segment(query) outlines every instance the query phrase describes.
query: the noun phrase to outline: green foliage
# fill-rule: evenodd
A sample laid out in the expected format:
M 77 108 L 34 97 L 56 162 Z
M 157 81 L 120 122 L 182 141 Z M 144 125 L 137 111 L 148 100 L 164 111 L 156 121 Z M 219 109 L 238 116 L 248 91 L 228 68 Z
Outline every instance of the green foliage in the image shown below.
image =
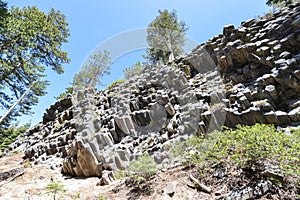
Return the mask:
M 21 152 L 16 150 L 11 152 L 12 154 L 16 154 L 16 155 L 20 153 Z
M 22 114 L 29 114 L 32 106 L 38 104 L 38 97 L 45 95 L 46 93 L 45 89 L 49 83 L 45 79 L 45 70 L 49 68 L 60 74 L 64 72 L 63 64 L 69 62 L 66 52 L 61 50 L 62 44 L 66 42 L 69 35 L 68 25 L 63 14 L 58 11 L 51 9 L 49 13 L 40 12 L 37 7 L 25 7 L 21 9 L 14 6 L 6 11 L 6 6 L 1 0 L 0 5 L 0 15 L 1 19 L 0 28 L 0 66 L 0 109 L 4 109 L 8 110 L 14 102 L 22 96 L 29 87 L 29 92 L 22 100 L 12 111 L 10 115 L 4 121 L 0 122 L 2 127 L 8 127 L 11 121 Z
M 0 129 L 0 150 L 2 150 L 12 143 L 15 139 L 17 137 L 26 131 L 30 126 L 30 124 L 25 124 L 25 125 L 18 127 L 16 127 L 12 126 L 6 129 Z
M 90 88 L 96 88 L 97 84 L 101 84 L 101 79 L 104 75 L 108 75 L 109 73 L 110 67 L 109 65 L 111 60 L 110 59 L 108 50 L 103 52 L 99 51 L 99 52 L 92 55 L 89 58 L 86 65 L 83 66 L 82 70 L 73 77 L 73 80 L 70 87 L 65 88 L 65 91 L 58 96 L 54 97 L 56 100 L 60 100 L 66 98 L 68 94 L 73 94 L 73 92 L 77 92 L 80 90 L 82 90 Z
M 53 200 L 56 200 L 56 196 L 59 194 L 63 194 L 67 191 L 64 188 L 64 183 L 63 185 L 60 181 L 56 182 L 52 181 L 46 186 L 46 190 L 47 192 L 52 194 L 53 196 Z
M 65 99 L 68 95 L 73 93 L 74 88 L 71 86 L 68 87 L 64 89 L 66 90 L 58 96 L 54 97 L 56 100 L 60 100 Z
M 138 181 L 141 181 L 147 179 L 153 175 L 157 173 L 157 165 L 153 159 L 148 155 L 145 155 L 138 157 L 138 159 L 134 161 L 129 164 L 128 170 L 119 170 L 116 175 L 117 180 L 118 179 L 123 178 L 128 176 Z
M 163 11 L 159 10 L 159 15 L 148 25 L 147 32 L 147 38 L 148 46 L 146 52 L 145 58 L 146 58 L 151 62 L 149 63 L 155 64 L 159 62 L 168 63 L 166 62 L 173 60 L 177 56 L 183 53 L 183 47 L 185 40 L 185 34 L 188 28 L 187 28 L 186 24 L 182 21 L 179 22 L 177 16 L 176 11 L 169 12 L 167 9 Z
M 32 166 L 32 162 L 30 161 L 26 161 L 23 166 L 25 167 L 23 168 L 30 168 Z
M 191 140 L 185 140 L 187 141 L 177 142 L 173 144 L 169 147 L 164 150 L 168 150 L 169 152 L 169 158 L 174 162 L 179 162 L 183 164 L 181 165 L 188 166 L 191 164 L 191 160 L 190 159 L 192 153 L 193 155 L 193 152 L 190 147 L 193 144 L 189 141 Z
M 80 199 L 80 193 L 78 193 L 70 196 L 72 197 L 70 198 L 75 199 Z
M 102 196 L 101 196 L 97 199 L 100 200 L 106 200 L 108 199 Z
M 3 22 L 4 20 L 8 15 L 7 3 L 2 1 L 3 0 L 0 0 L 0 27 L 1 29 L 4 25 Z
M 115 175 L 116 179 L 119 179 L 124 178 L 128 176 L 128 172 L 127 172 L 124 170 L 118 170 Z
M 102 51 L 100 51 L 90 56 L 86 65 L 84 65 L 82 70 L 73 77 L 73 80 L 72 85 L 74 89 L 74 91 L 76 91 L 88 88 L 96 88 L 98 84 L 102 83 L 101 82 L 101 78 L 105 75 L 109 75 L 110 66 L 109 66 L 111 61 L 109 56 L 109 52 L 107 51 L 100 52 Z
M 140 180 L 147 179 L 151 176 L 157 173 L 157 165 L 151 157 L 152 156 L 147 155 L 143 155 L 143 156 L 138 157 L 138 159 L 130 163 L 129 168 L 129 170 L 131 177 L 137 180 Z
M 107 90 L 111 90 L 112 89 L 118 85 L 127 81 L 123 79 L 118 79 L 120 80 L 117 80 L 110 84 L 107 88 Z
M 194 137 L 192 140 L 193 147 L 197 150 L 198 154 L 193 155 L 193 162 L 203 168 L 208 163 L 220 164 L 225 163 L 234 166 L 236 165 L 241 167 L 250 168 L 267 160 L 272 161 L 274 165 L 278 166 L 284 173 L 291 173 L 300 175 L 300 130 L 294 131 L 290 136 L 280 131 L 278 133 L 272 125 L 257 124 L 253 126 L 237 126 L 237 130 L 232 130 L 226 129 L 222 132 L 216 131 L 209 134 L 208 139 L 201 137 Z
M 125 78 L 125 79 L 129 80 L 127 79 L 130 79 L 136 75 L 138 75 L 142 73 L 144 69 L 144 67 L 143 67 L 141 62 L 139 61 L 138 61 L 129 68 L 125 68 L 125 70 L 123 70 Z

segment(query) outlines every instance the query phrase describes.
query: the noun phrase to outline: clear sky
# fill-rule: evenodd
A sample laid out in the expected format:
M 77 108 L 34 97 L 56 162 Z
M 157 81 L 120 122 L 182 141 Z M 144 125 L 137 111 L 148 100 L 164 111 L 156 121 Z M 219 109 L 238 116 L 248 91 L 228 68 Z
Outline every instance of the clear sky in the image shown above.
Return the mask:
M 71 35 L 68 43 L 63 46 L 63 50 L 67 51 L 72 63 L 65 65 L 65 74 L 59 75 L 47 70 L 47 77 L 51 84 L 47 89 L 48 94 L 40 99 L 39 104 L 32 109 L 36 113 L 31 116 L 22 116 L 21 123 L 32 121 L 33 125 L 42 120 L 43 114 L 48 107 L 55 102 L 54 96 L 58 96 L 71 81 L 74 74 L 78 72 L 81 66 L 93 50 L 98 46 L 117 37 L 119 35 L 126 36 L 126 33 L 133 33 L 137 30 L 144 30 L 147 26 L 158 14 L 158 9 L 176 10 L 179 20 L 185 21 L 189 28 L 187 35 L 190 40 L 200 44 L 221 33 L 224 25 L 233 24 L 237 27 L 241 22 L 257 16 L 262 15 L 269 9 L 265 4 L 266 0 L 213 0 L 207 1 L 195 0 L 116 0 L 102 1 L 98 0 L 30 0 L 8 0 L 8 6 L 15 6 L 19 7 L 36 5 L 42 11 L 47 12 L 52 8 L 59 10 L 66 15 Z M 118 79 L 122 78 L 122 70 L 126 67 L 130 67 L 135 61 L 140 60 L 144 50 L 139 50 L 124 55 L 120 58 L 114 56 L 112 67 L 111 75 L 104 78 L 103 83 L 108 84 Z M 125 47 L 130 49 L 130 44 L 136 42 L 139 38 L 135 39 L 134 34 L 130 34 L 129 38 L 125 38 L 126 42 L 119 45 Z M 114 40 L 115 49 L 119 49 L 117 40 Z

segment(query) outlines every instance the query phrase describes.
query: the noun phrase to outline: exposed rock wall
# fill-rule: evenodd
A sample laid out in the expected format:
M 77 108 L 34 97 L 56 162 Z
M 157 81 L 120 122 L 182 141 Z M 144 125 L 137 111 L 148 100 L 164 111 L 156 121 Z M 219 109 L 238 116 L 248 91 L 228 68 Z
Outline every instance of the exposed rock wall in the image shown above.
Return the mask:
M 176 162 L 170 158 L 170 149 L 174 143 L 184 140 L 192 135 L 199 134 L 205 134 L 224 125 L 234 127 L 238 124 L 270 123 L 283 127 L 300 124 L 300 5 L 293 5 L 265 18 L 249 20 L 243 23 L 237 28 L 231 25 L 225 26 L 222 34 L 197 47 L 186 57 L 176 59 L 170 66 L 158 66 L 146 69 L 143 74 L 117 86 L 110 90 L 96 92 L 92 90 L 82 91 L 59 102 L 49 108 L 43 118 L 43 122 L 29 130 L 19 138 L 9 148 L 24 151 L 27 159 L 31 159 L 37 164 L 48 165 L 54 167 L 62 167 L 62 172 L 68 174 L 76 176 L 101 176 L 104 170 L 110 170 L 125 169 L 129 162 L 148 152 L 159 165 L 168 165 Z
M 8 150 L 13 150 L 24 152 L 25 158 L 29 159 L 35 163 L 33 164 L 41 164 L 53 167 L 57 167 L 61 166 L 62 161 L 67 155 L 67 151 L 69 150 L 77 132 L 75 125 L 72 120 L 73 116 L 71 96 L 67 98 L 57 102 L 48 109 L 47 109 L 42 122 L 32 128 L 28 130 L 17 139 L 14 143 L 9 146 Z
M 197 69 L 203 67 L 203 63 L 199 57 L 204 48 L 208 52 L 214 62 L 223 79 L 225 90 L 225 98 L 221 100 L 225 104 L 226 117 L 225 126 L 233 127 L 238 124 L 271 123 L 279 126 L 296 125 L 300 122 L 300 61 L 300 9 L 299 4 L 295 4 L 260 19 L 251 19 L 242 23 L 236 30 L 233 25 L 225 26 L 222 34 L 213 38 L 206 43 L 195 48 L 190 55 L 178 61 L 178 65 L 182 67 L 185 71 L 190 71 L 192 75 L 197 73 Z M 204 95 L 206 90 L 200 87 Z

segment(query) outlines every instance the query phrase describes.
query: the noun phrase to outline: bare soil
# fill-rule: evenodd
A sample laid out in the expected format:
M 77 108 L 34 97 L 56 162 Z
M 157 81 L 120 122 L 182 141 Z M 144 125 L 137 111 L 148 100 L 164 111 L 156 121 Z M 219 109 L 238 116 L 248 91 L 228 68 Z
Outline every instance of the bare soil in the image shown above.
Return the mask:
M 104 186 L 96 186 L 100 179 L 95 177 L 87 178 L 75 178 L 63 176 L 59 170 L 55 170 L 40 166 L 31 166 L 28 162 L 24 163 L 22 154 L 13 154 L 13 155 L 0 158 L 0 172 L 5 170 L 23 165 L 25 168 L 25 173 L 11 181 L 4 181 L 0 182 L 0 200 L 47 200 L 53 199 L 53 195 L 46 192 L 46 187 L 52 180 L 56 182 L 61 181 L 65 189 L 65 193 L 56 195 L 56 199 L 62 199 L 67 200 L 71 199 L 94 200 L 102 199 L 113 200 L 191 200 L 199 199 L 204 200 L 212 200 L 217 199 L 238 187 L 250 185 L 257 181 L 253 172 L 245 173 L 245 171 L 225 170 L 221 167 L 216 167 L 216 169 L 201 177 L 195 167 L 185 167 L 181 166 L 159 172 L 148 180 L 143 182 L 136 181 L 130 178 L 124 178 L 119 180 L 115 180 Z M 297 191 L 293 185 L 288 185 L 274 187 L 274 190 L 258 199 L 296 199 Z M 189 177 L 191 174 L 204 184 L 213 190 L 210 194 L 195 187 L 194 183 L 192 183 Z

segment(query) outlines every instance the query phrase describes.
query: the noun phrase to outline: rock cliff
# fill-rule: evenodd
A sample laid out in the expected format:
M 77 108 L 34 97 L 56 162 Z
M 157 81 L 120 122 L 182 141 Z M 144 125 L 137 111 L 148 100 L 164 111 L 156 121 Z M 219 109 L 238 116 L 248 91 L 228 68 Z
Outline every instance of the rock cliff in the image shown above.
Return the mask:
M 209 134 L 209 132 L 222 126 L 234 127 L 238 124 L 270 123 L 282 128 L 300 125 L 300 4 L 294 4 L 281 10 L 262 18 L 248 20 L 236 28 L 232 25 L 225 26 L 223 33 L 198 46 L 189 54 L 163 66 L 155 66 L 145 69 L 144 73 L 116 86 L 109 90 L 100 91 L 86 90 L 70 96 L 63 100 L 59 101 L 46 110 L 42 122 L 19 137 L 14 143 L 10 145 L 9 150 L 17 150 L 25 152 L 25 158 L 31 160 L 36 164 L 45 165 L 55 168 L 61 168 L 62 173 L 77 176 L 96 176 L 101 177 L 105 171 L 124 169 L 129 163 L 146 152 L 154 158 L 158 165 L 171 165 L 176 164 L 176 160 L 172 160 L 169 155 L 169 150 L 174 143 L 182 141 L 195 134 Z

